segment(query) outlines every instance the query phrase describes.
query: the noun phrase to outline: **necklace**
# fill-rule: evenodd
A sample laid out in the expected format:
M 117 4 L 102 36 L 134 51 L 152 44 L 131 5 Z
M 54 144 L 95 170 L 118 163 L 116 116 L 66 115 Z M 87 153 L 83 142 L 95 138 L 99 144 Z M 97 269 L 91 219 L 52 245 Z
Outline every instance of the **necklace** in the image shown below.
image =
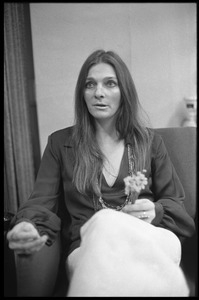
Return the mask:
M 102 197 L 102 195 L 101 194 L 98 200 L 96 204 L 95 202 L 94 199 L 94 195 L 93 198 L 95 211 L 99 211 L 97 210 L 108 208 L 113 209 L 117 211 L 119 211 L 129 202 L 130 194 L 128 194 L 123 204 L 116 206 L 114 206 L 106 202 Z M 132 176 L 133 172 L 134 162 L 134 158 L 132 148 L 131 149 L 130 144 L 127 145 L 128 161 L 128 175 L 131 176 Z M 99 202 L 101 206 L 100 208 L 99 206 Z M 98 181 L 97 184 L 99 184 Z M 101 180 L 100 181 L 101 183 Z M 101 188 L 100 189 L 101 191 Z

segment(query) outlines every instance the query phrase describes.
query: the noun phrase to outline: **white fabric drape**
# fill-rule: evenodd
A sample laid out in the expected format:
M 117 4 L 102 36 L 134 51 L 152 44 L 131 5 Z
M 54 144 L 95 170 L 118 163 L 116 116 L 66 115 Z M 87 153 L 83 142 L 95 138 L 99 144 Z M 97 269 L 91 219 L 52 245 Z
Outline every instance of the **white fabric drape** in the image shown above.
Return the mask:
M 69 290 L 67 296 L 70 297 L 77 296 L 100 297 L 140 297 L 156 297 L 188 296 L 189 292 L 187 284 L 183 273 L 179 265 L 181 257 L 181 245 L 177 236 L 170 231 L 165 229 L 156 227 L 148 223 L 127 214 L 109 209 L 98 211 L 81 229 L 81 245 L 70 254 L 67 261 L 66 266 L 70 280 Z

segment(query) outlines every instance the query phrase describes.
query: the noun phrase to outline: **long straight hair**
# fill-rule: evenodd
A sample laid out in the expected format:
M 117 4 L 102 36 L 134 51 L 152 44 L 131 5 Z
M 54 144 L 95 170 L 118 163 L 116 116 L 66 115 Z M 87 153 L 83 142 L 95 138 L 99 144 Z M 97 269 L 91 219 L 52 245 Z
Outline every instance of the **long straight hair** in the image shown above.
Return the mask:
M 84 97 L 84 93 L 87 75 L 91 67 L 100 63 L 106 63 L 112 66 L 116 74 L 121 94 L 121 103 L 117 113 L 116 124 L 116 129 L 119 135 L 119 138 L 127 141 L 131 141 L 134 157 L 134 168 L 135 172 L 144 168 L 146 160 L 146 154 L 149 148 L 152 138 L 149 130 L 143 124 L 139 115 L 139 111 L 141 108 L 134 83 L 130 73 L 126 65 L 120 57 L 115 52 L 111 51 L 97 50 L 88 57 L 81 68 L 78 78 L 75 90 L 75 124 L 73 134 L 73 138 L 75 153 L 75 164 L 73 176 L 73 181 L 78 191 L 83 194 L 86 195 L 93 193 L 99 196 L 100 192 L 97 183 L 99 176 L 102 171 L 103 161 L 103 155 L 100 149 L 95 136 L 95 124 L 94 119 L 89 112 Z

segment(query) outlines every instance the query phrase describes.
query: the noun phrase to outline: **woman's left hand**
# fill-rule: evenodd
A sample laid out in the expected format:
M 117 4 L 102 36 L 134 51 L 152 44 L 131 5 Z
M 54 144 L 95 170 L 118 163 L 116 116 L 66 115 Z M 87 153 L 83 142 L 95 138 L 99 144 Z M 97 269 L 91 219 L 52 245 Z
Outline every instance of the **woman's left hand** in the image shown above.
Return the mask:
M 151 223 L 152 221 L 155 217 L 155 204 L 151 201 L 148 199 L 137 199 L 134 204 L 127 204 L 122 210 L 122 212 L 127 213 L 140 219 L 146 222 Z

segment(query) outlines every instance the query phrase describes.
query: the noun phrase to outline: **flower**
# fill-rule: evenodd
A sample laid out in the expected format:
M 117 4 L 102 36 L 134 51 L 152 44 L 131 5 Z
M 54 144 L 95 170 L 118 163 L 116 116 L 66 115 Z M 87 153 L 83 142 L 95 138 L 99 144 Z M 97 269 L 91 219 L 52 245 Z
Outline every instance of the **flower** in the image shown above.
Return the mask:
M 136 175 L 134 173 L 132 176 L 128 176 L 124 178 L 125 186 L 125 194 L 128 195 L 129 195 L 134 192 L 140 193 L 141 190 L 145 188 L 145 185 L 147 185 L 148 181 L 147 177 L 143 174 L 146 172 L 145 168 L 142 172 L 138 171 Z

